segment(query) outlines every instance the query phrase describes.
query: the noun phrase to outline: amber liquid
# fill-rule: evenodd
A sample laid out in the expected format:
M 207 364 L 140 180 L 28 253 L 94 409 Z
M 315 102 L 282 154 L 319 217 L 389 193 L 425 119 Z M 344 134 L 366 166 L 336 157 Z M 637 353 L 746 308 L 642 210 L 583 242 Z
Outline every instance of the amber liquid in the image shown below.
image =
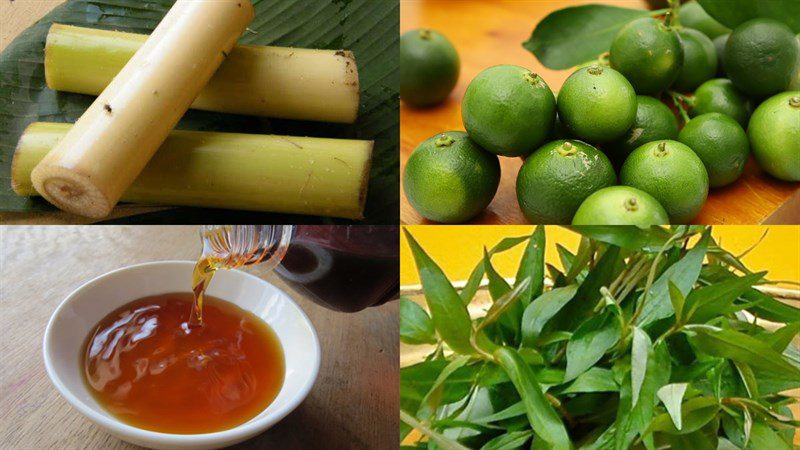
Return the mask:
M 283 383 L 285 373 L 284 356 L 278 338 L 268 325 L 251 313 L 223 300 L 206 296 L 204 300 L 202 326 L 190 326 L 194 297 L 192 293 L 172 293 L 143 298 L 129 303 L 106 316 L 89 336 L 82 352 L 85 381 L 97 402 L 119 419 L 135 427 L 165 433 L 191 434 L 214 432 L 232 428 L 254 418 L 275 399 Z

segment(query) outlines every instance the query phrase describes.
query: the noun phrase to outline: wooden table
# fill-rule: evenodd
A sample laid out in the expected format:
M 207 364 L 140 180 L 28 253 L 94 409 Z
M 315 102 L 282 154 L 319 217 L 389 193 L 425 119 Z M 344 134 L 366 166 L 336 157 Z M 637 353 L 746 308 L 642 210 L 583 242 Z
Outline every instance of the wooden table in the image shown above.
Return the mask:
M 460 107 L 460 101 L 470 81 L 483 69 L 499 64 L 512 64 L 526 67 L 543 76 L 552 89 L 558 90 L 571 71 L 556 71 L 545 68 L 531 53 L 521 47 L 521 43 L 528 39 L 535 25 L 551 12 L 564 7 L 590 3 L 601 3 L 636 8 L 646 8 L 645 0 L 540 0 L 530 1 L 434 0 L 402 0 L 401 17 L 401 32 L 423 27 L 429 27 L 443 32 L 455 45 L 461 58 L 461 74 L 459 82 L 448 100 L 440 106 L 429 109 L 413 109 L 401 102 L 401 171 L 414 148 L 425 139 L 442 131 L 463 130 Z M 741 179 L 733 185 L 712 191 L 696 222 L 711 224 L 800 223 L 800 184 L 781 182 L 763 173 L 751 159 Z M 512 224 L 527 223 L 518 206 L 515 188 L 516 176 L 522 163 L 519 158 L 501 158 L 502 176 L 498 193 L 485 212 L 473 219 L 471 223 L 494 224 Z M 408 224 L 429 223 L 414 210 L 402 193 L 401 204 L 401 221 Z
M 49 317 L 65 295 L 86 281 L 116 268 L 147 261 L 196 258 L 199 251 L 199 239 L 196 227 L 126 226 L 86 226 L 66 227 L 0 226 L 0 267 L 3 271 L 0 286 L 0 350 L 2 357 L 0 368 L 0 449 L 131 449 L 138 448 L 106 434 L 73 409 L 59 395 L 46 376 L 42 358 L 42 338 Z M 315 305 L 287 287 L 279 278 L 258 267 L 252 267 L 245 270 L 268 280 L 289 293 L 306 312 L 317 329 L 322 349 L 322 364 L 317 381 L 308 398 L 291 414 L 267 432 L 233 448 L 242 449 L 268 448 L 281 449 L 396 449 L 398 427 L 399 339 L 397 302 L 353 314 L 336 313 Z

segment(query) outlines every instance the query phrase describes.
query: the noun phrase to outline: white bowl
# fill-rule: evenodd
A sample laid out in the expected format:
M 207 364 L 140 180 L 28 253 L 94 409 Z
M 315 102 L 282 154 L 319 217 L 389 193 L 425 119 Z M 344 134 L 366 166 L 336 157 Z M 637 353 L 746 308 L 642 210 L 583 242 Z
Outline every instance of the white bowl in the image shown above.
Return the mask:
M 303 311 L 285 293 L 266 281 L 243 272 L 222 270 L 217 273 L 209 287 L 208 294 L 231 302 L 261 318 L 276 332 L 284 351 L 286 371 L 283 386 L 274 401 L 256 417 L 234 428 L 219 432 L 200 434 L 169 434 L 140 429 L 121 422 L 102 408 L 88 391 L 83 380 L 80 353 L 83 343 L 92 329 L 110 312 L 129 302 L 143 297 L 165 293 L 188 291 L 194 263 L 187 261 L 163 261 L 130 266 L 107 273 L 84 284 L 67 296 L 51 317 L 44 336 L 43 351 L 46 370 L 54 386 L 71 405 L 90 420 L 114 436 L 131 443 L 158 449 L 213 449 L 235 444 L 265 431 L 290 413 L 305 399 L 316 379 L 320 363 L 320 347 L 314 327 Z

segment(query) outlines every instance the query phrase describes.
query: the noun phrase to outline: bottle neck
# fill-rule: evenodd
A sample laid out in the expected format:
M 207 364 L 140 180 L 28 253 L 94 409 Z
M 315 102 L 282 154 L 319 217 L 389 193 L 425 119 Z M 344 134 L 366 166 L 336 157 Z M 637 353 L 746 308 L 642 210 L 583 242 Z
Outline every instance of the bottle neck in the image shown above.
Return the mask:
M 265 265 L 269 269 L 275 268 L 282 260 L 294 236 L 295 230 L 295 225 L 203 225 L 200 231 L 202 246 L 202 258 L 214 261 L 217 268 L 233 269 L 241 266 L 258 264 Z

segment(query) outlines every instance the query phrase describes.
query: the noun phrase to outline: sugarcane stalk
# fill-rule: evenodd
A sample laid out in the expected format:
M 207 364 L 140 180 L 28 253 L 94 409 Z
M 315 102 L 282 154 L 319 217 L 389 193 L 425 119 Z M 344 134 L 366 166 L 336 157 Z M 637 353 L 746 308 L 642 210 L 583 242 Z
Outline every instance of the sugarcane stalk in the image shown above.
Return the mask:
M 32 171 L 32 182 L 37 191 L 51 203 L 65 211 L 92 218 L 102 218 L 108 214 L 169 134 L 217 69 L 255 15 L 250 0 L 177 0 L 153 33 L 58 144 Z
M 206 207 L 316 215 L 354 219 L 362 219 L 368 183 L 373 145 L 371 141 L 187 131 L 172 132 L 138 177 L 122 196 L 122 201 L 151 204 Z M 65 137 L 72 125 L 57 123 L 34 123 L 25 130 L 19 141 L 12 163 L 12 188 L 19 196 L 38 196 L 31 181 L 31 173 L 35 165 Z
M 357 117 L 359 106 L 359 81 L 355 57 L 352 52 L 249 45 L 241 45 L 233 48 L 224 62 L 192 104 L 193 109 L 291 119 L 343 123 L 354 123 Z M 48 33 L 45 50 L 45 73 L 48 87 L 55 90 L 97 95 L 106 87 L 147 38 L 145 35 L 53 24 Z

